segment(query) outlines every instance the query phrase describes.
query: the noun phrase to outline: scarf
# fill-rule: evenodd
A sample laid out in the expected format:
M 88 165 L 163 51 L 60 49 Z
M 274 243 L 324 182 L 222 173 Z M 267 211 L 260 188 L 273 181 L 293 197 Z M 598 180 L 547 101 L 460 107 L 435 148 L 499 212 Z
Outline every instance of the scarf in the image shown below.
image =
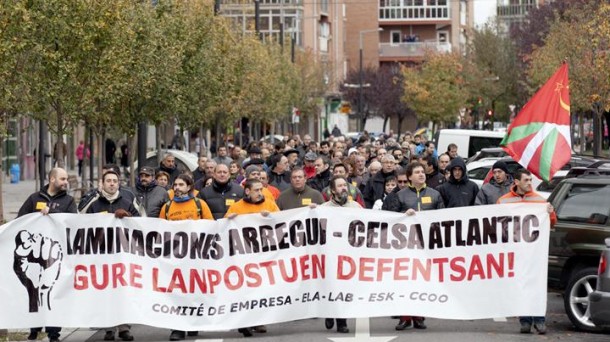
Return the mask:
M 113 194 L 111 194 L 102 189 L 101 192 L 102 196 L 108 200 L 108 202 L 112 203 L 118 199 L 120 194 L 120 192 L 117 188 L 117 191 Z

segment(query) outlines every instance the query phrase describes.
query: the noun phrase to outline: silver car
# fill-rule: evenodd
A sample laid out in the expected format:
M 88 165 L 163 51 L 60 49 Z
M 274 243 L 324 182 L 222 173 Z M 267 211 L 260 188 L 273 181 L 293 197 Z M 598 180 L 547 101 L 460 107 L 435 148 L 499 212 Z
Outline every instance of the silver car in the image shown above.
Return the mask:
M 598 327 L 605 329 L 610 329 L 610 238 L 606 238 L 605 241 L 606 249 L 602 252 L 598 270 L 598 278 L 595 291 L 589 294 L 591 321 Z

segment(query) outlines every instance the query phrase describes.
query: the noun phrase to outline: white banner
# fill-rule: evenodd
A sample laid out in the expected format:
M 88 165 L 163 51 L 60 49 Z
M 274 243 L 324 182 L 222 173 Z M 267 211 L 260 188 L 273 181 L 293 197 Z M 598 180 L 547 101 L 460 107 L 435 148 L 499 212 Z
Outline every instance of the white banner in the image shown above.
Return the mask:
M 266 218 L 258 214 L 239 216 L 233 220 L 172 222 L 150 218 L 115 219 L 111 214 L 54 214 L 46 217 L 38 213 L 28 215 L 0 227 L 0 328 L 23 328 L 35 326 L 113 326 L 124 322 L 184 330 L 218 330 L 318 317 L 342 317 L 346 318 L 403 315 L 413 315 L 449 319 L 474 319 L 526 315 L 544 316 L 546 303 L 549 220 L 545 204 L 527 203 L 448 209 L 418 213 L 414 216 L 380 211 L 323 207 L 298 209 L 275 213 Z

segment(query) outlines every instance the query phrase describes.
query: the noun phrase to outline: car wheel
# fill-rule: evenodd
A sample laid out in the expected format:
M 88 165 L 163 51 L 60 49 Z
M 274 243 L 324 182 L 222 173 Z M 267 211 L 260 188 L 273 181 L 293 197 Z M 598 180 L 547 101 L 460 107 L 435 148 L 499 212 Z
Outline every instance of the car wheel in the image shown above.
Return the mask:
M 601 330 L 592 323 L 590 315 L 589 294 L 594 291 L 597 281 L 597 268 L 593 267 L 587 267 L 583 269 L 577 269 L 572 273 L 564 294 L 564 305 L 566 313 L 571 321 L 578 330 L 593 332 Z

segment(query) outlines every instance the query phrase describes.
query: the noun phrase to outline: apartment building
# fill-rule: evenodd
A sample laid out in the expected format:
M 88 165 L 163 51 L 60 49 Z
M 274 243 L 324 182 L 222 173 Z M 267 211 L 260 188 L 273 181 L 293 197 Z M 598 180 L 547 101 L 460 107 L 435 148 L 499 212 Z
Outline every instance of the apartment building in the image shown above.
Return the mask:
M 427 51 L 445 52 L 454 51 L 458 53 L 464 51 L 469 38 L 469 34 L 474 22 L 474 6 L 472 0 L 373 0 L 369 1 L 355 0 L 345 0 L 348 4 L 347 9 L 346 36 L 350 42 L 346 47 L 348 69 L 357 68 L 359 60 L 359 43 L 362 39 L 363 65 L 378 65 L 386 63 L 416 63 L 421 61 Z M 380 30 L 375 34 L 368 33 L 376 29 Z
M 291 44 L 294 44 L 296 49 L 310 50 L 318 62 L 322 64 L 325 71 L 325 81 L 329 86 L 329 91 L 337 93 L 340 82 L 344 79 L 344 41 L 343 37 L 345 13 L 345 5 L 343 0 L 258 0 L 259 6 L 260 25 L 259 29 L 264 41 L 282 43 L 286 49 L 291 49 Z M 220 14 L 226 17 L 234 19 L 235 23 L 244 32 L 255 32 L 255 0 L 221 0 Z
M 538 7 L 546 2 L 550 2 L 550 0 L 497 0 L 497 18 L 499 23 L 506 33 L 508 32 L 512 26 L 521 24 L 525 19 L 530 10 Z

